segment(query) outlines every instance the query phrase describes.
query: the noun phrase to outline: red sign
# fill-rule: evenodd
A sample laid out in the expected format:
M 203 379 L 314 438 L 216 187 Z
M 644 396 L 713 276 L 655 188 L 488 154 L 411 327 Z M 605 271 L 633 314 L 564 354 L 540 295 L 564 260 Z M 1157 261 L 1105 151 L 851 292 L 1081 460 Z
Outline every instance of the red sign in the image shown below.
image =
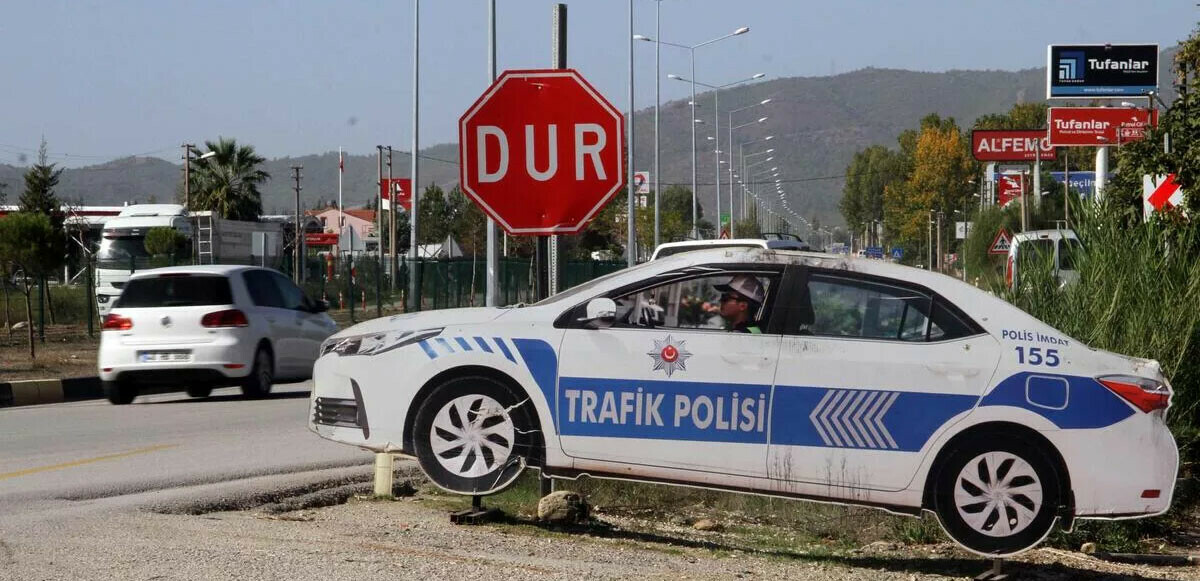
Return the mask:
M 552 70 L 521 70 L 504 72 L 460 118 L 460 180 L 464 191 L 509 233 L 516 235 L 542 235 L 580 232 L 625 183 L 623 115 L 573 69 Z
M 1055 146 L 1093 146 L 1118 145 L 1141 139 L 1144 135 L 1147 127 L 1156 126 L 1158 119 L 1157 110 L 1133 108 L 1081 107 L 1051 107 L 1049 111 L 1049 141 Z
M 304 238 L 304 242 L 306 246 L 337 246 L 339 239 L 339 235 L 336 233 L 305 233 Z
M 411 211 L 411 179 L 407 178 L 393 178 L 389 181 L 388 177 L 381 180 L 381 190 L 380 194 L 385 202 L 383 209 L 386 210 L 390 209 L 391 193 L 395 192 L 398 203 L 407 211 Z
M 1156 211 L 1168 210 L 1182 203 L 1183 199 L 1183 195 L 1179 185 L 1175 180 L 1175 174 L 1168 174 L 1165 178 L 1161 178 L 1157 180 L 1150 180 L 1153 190 L 1148 192 L 1146 199 L 1146 203 Z
M 972 130 L 972 146 L 974 159 L 981 161 L 1033 161 L 1040 145 L 1041 160 L 1045 161 L 1054 160 L 1057 152 L 1051 147 L 1045 130 Z
M 1001 228 L 989 248 L 988 253 L 991 254 L 1008 254 L 1011 246 L 1011 238 L 1005 229 Z
M 1020 198 L 1023 190 L 1023 176 L 1019 174 L 1001 174 L 997 179 L 995 184 L 997 204 L 1002 207 L 1015 200 Z

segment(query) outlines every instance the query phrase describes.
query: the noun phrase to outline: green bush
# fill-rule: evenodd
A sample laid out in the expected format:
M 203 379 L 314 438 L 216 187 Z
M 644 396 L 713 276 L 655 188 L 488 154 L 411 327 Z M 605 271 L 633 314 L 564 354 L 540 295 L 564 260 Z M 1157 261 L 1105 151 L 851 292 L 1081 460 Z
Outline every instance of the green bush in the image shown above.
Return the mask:
M 144 242 L 144 246 L 148 254 L 154 257 L 164 256 L 171 257 L 187 257 L 189 249 L 189 239 L 173 228 L 167 227 L 156 227 L 148 230 Z

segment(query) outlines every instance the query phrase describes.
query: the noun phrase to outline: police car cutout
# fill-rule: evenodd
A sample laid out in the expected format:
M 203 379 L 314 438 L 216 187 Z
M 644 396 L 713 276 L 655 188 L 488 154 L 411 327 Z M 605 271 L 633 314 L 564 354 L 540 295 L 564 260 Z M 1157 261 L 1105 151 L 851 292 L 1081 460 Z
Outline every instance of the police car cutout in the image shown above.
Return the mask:
M 436 485 L 459 494 L 489 494 L 507 487 L 529 465 L 553 477 L 591 476 L 666 483 L 874 507 L 905 514 L 934 513 L 948 535 L 972 552 L 1000 556 L 1023 551 L 1042 541 L 1056 522 L 1068 528 L 1075 518 L 1128 518 L 1161 514 L 1170 505 L 1178 464 L 1177 447 L 1164 421 L 1172 392 L 1157 363 L 1090 348 L 990 294 L 943 275 L 874 260 L 803 252 L 723 247 L 666 257 L 596 279 L 529 306 L 441 310 L 377 319 L 347 329 L 325 341 L 315 368 L 309 427 L 321 437 L 375 451 L 409 453 Z M 759 332 L 732 332 L 729 316 L 745 304 Z

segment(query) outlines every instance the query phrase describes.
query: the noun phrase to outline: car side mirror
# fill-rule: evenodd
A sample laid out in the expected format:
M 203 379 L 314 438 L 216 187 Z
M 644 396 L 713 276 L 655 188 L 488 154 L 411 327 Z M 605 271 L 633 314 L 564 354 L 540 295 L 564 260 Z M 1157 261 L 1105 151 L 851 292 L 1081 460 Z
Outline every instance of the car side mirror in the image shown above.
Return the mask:
M 593 299 L 587 303 L 584 317 L 577 321 L 584 323 L 585 327 L 596 329 L 610 327 L 615 322 L 616 314 L 616 304 L 612 299 L 601 297 Z

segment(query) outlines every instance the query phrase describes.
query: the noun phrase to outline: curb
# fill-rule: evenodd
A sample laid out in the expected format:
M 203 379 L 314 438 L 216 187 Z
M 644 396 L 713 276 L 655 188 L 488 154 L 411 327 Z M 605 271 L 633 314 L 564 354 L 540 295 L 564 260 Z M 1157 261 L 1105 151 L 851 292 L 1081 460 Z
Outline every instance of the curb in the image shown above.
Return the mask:
M 5 382 L 0 382 L 0 408 L 97 399 L 104 397 L 98 376 L 73 378 L 32 380 Z

